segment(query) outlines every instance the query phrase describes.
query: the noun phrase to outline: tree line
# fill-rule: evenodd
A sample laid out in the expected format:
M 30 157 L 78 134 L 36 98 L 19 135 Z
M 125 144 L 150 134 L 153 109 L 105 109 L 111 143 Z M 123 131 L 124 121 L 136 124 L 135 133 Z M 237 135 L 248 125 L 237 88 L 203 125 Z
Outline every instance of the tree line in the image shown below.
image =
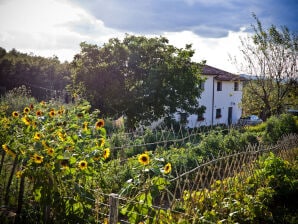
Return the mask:
M 71 62 L 61 63 L 56 56 L 48 58 L 22 53 L 14 49 L 8 52 L 0 46 L 0 70 L 1 90 L 8 90 L 21 85 L 25 85 L 31 89 L 33 96 L 39 99 L 48 97 L 48 91 L 52 93 L 56 91 L 67 92 L 73 97 L 79 96 L 88 100 L 94 108 L 100 109 L 103 115 L 113 117 L 126 116 L 129 128 L 141 124 L 147 124 L 162 117 L 170 117 L 176 111 L 191 113 L 202 113 L 202 107 L 198 103 L 197 99 L 203 91 L 200 87 L 203 80 L 201 73 L 205 62 L 196 63 L 192 59 L 195 52 L 190 44 L 181 49 L 171 45 L 166 37 L 152 37 L 126 35 L 124 39 L 113 38 L 101 46 L 84 42 L 80 44 L 81 50 Z M 243 90 L 243 97 L 242 106 L 244 113 L 251 113 L 261 115 L 263 119 L 282 112 L 289 106 L 297 106 L 297 59 L 298 39 L 296 33 L 291 33 L 287 27 L 278 28 L 273 25 L 266 30 L 255 15 L 256 25 L 253 25 L 254 33 L 247 41 L 242 40 L 242 46 L 241 51 L 245 59 L 247 74 L 251 74 L 254 78 L 247 81 Z

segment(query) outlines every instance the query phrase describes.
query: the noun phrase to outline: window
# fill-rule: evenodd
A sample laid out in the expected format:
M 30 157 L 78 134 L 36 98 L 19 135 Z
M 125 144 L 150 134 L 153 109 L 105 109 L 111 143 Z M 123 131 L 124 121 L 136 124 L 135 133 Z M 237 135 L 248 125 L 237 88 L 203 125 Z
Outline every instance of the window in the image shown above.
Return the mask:
M 234 82 L 234 91 L 239 91 L 239 82 Z
M 222 82 L 218 81 L 217 84 L 217 91 L 222 91 Z
M 216 109 L 216 118 L 221 118 L 222 117 L 221 113 L 221 109 Z

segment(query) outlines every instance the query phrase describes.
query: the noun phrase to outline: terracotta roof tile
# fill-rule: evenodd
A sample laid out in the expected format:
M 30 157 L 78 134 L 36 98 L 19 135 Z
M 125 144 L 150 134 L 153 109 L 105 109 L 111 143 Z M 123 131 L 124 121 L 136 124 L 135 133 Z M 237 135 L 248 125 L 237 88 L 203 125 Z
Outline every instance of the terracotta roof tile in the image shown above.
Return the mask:
M 241 76 L 237 75 L 227 72 L 223 70 L 218 69 L 208 65 L 205 65 L 203 68 L 202 74 L 205 75 L 214 75 L 216 80 L 225 81 L 234 81 L 234 80 L 244 81 L 247 80 L 243 77 L 239 77 Z

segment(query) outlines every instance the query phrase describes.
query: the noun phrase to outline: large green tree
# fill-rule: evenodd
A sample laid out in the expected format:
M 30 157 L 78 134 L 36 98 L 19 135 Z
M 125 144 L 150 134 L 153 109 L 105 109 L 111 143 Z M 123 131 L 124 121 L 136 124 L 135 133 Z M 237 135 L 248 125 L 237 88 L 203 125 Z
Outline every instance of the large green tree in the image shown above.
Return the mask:
M 249 38 L 242 41 L 242 45 L 241 52 L 243 53 L 245 64 L 245 69 L 247 73 L 252 75 L 252 79 L 249 80 L 245 87 L 243 98 L 243 111 L 259 113 L 263 119 L 267 119 L 269 116 L 282 113 L 286 108 L 289 101 L 288 99 L 289 95 L 295 98 L 290 101 L 294 102 L 298 100 L 296 95 L 291 93 L 297 93 L 298 72 L 297 61 L 298 40 L 297 33 L 291 33 L 287 27 L 283 26 L 279 29 L 276 26 L 272 25 L 267 29 L 265 29 L 256 15 L 253 15 L 256 21 L 256 25 L 253 25 L 254 35 Z
M 112 115 L 126 115 L 129 127 L 135 127 L 138 123 L 146 124 L 159 118 L 169 116 L 178 110 L 191 113 L 196 113 L 199 107 L 197 99 L 201 93 L 200 84 L 202 81 L 200 73 L 203 64 L 194 63 L 190 60 L 194 54 L 190 44 L 181 49 L 169 44 L 167 39 L 163 37 L 149 38 L 142 36 L 127 35 L 122 41 L 116 38 L 111 39 L 101 47 L 85 43 L 81 43 L 81 50 L 80 54 L 76 55 L 73 62 L 74 74 L 73 73 L 74 86 L 83 83 L 86 87 L 87 95 L 93 106 L 98 107 L 105 114 Z

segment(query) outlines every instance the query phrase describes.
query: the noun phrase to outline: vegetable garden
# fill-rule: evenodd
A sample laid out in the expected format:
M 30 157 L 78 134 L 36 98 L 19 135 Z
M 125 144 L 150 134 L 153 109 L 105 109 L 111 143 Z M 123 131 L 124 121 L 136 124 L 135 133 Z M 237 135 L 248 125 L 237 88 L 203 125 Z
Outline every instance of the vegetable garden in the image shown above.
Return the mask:
M 298 219 L 296 212 L 297 204 L 293 199 L 298 195 L 297 148 L 297 118 L 289 115 L 282 115 L 279 119 L 273 118 L 264 124 L 253 127 L 245 127 L 239 129 L 220 127 L 191 130 L 184 129 L 174 130 L 146 130 L 142 135 L 126 134 L 121 126 L 112 130 L 108 119 L 102 119 L 98 110 L 91 111 L 88 102 L 78 100 L 76 104 L 64 104 L 54 101 L 37 103 L 33 100 L 29 103 L 25 101 L 13 108 L 5 103 L 1 103 L 1 132 L 0 197 L 1 205 L 0 218 L 2 223 L 171 223 L 281 223 L 295 223 Z

